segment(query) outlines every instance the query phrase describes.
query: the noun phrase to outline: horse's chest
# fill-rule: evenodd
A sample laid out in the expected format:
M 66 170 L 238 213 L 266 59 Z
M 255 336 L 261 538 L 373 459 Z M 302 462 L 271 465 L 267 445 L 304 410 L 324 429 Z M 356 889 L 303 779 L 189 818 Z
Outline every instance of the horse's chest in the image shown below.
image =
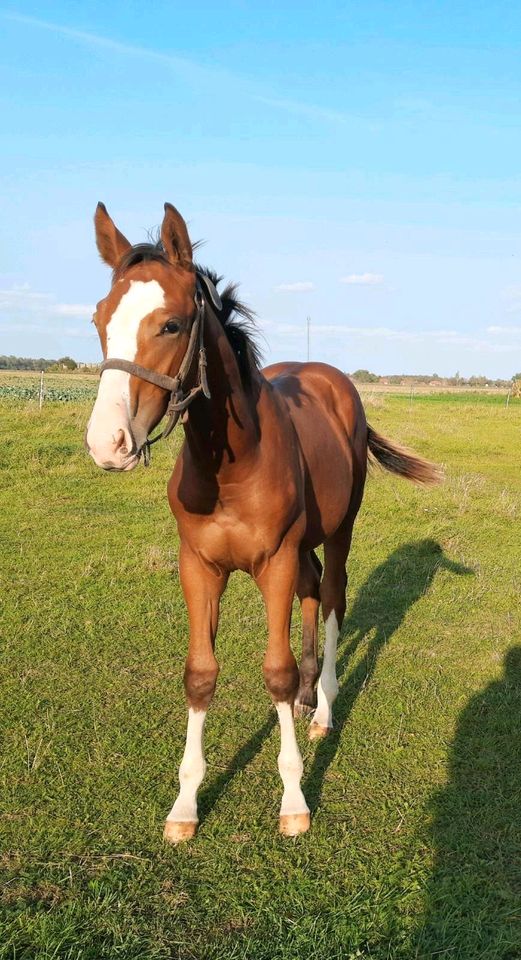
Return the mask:
M 279 548 L 282 540 L 294 529 L 295 522 L 302 512 L 302 508 L 297 489 L 290 476 L 284 476 L 283 481 L 275 485 L 272 477 L 258 472 L 241 483 L 229 484 L 228 489 L 220 492 L 220 497 L 208 497 L 198 505 L 191 501 L 191 510 L 182 502 L 178 490 L 172 486 L 169 492 L 171 507 L 177 520 L 181 540 L 206 563 L 230 571 L 237 569 L 243 570 L 254 575 Z
M 206 521 L 197 532 L 196 543 L 192 543 L 202 558 L 225 569 L 240 569 L 252 572 L 274 550 L 275 545 L 273 532 L 265 529 L 263 524 L 237 518 L 224 514 Z

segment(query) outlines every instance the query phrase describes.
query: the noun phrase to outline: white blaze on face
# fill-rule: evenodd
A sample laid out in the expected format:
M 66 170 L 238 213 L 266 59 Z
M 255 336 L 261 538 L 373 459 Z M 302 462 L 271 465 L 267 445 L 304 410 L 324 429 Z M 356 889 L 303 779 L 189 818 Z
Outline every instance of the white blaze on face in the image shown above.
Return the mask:
M 102 373 L 97 397 L 88 426 L 86 441 L 92 456 L 99 465 L 113 464 L 118 467 L 123 457 L 117 451 L 116 443 L 119 432 L 123 430 L 127 439 L 126 447 L 130 450 L 132 443 L 130 427 L 130 374 L 117 370 L 107 370 Z M 116 358 L 134 361 L 136 357 L 138 333 L 141 322 L 148 314 L 165 305 L 165 295 L 162 287 L 156 280 L 146 281 L 132 281 L 107 325 L 106 331 L 107 345 L 107 359 Z

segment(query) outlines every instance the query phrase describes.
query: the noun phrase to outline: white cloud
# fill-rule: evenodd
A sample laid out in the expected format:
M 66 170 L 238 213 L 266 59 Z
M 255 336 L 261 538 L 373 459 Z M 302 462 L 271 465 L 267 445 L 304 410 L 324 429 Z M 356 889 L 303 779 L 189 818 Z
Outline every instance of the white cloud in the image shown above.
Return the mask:
M 69 26 L 14 12 L 6 11 L 0 11 L 2 17 L 29 27 L 33 27 L 81 41 L 96 47 L 103 48 L 115 53 L 142 58 L 162 63 L 183 72 L 189 77 L 198 73 L 207 78 L 215 78 L 220 75 L 225 77 L 227 72 L 216 68 L 206 68 L 195 61 L 181 56 L 154 50 L 150 48 L 119 41 L 99 34 L 74 28 Z
M 367 272 L 359 274 L 353 274 L 340 278 L 340 282 L 348 285 L 371 286 L 378 286 L 384 283 L 384 277 L 380 274 Z
M 274 288 L 276 292 L 306 292 L 314 290 L 315 286 L 312 282 L 304 281 L 298 281 L 300 282 L 284 283 L 278 285 Z
M 413 97 L 407 97 L 397 98 L 394 102 L 394 106 L 399 111 L 408 114 L 421 114 L 430 113 L 432 110 L 432 103 L 425 98 L 411 96 Z
M 334 123 L 346 123 L 349 119 L 348 115 L 336 110 L 294 100 L 281 98 L 259 95 L 254 98 L 265 104 L 285 111 L 293 114 Z
M 386 342 L 423 345 L 427 347 L 434 344 L 444 346 L 458 347 L 474 352 L 499 354 L 515 351 L 519 348 L 509 343 L 488 339 L 484 335 L 475 337 L 466 335 L 458 331 L 441 329 L 427 330 L 403 330 L 386 327 L 354 326 L 346 324 L 312 324 L 311 329 L 312 338 L 315 334 L 349 338 L 355 340 L 376 339 Z M 269 335 L 284 335 L 292 337 L 302 338 L 305 325 L 285 322 L 265 321 L 262 326 Z M 493 332 L 512 333 L 512 329 L 504 328 L 487 328 L 487 333 Z
M 521 335 L 521 326 L 509 325 L 495 325 L 487 327 L 487 333 L 494 334 L 506 334 Z
M 34 291 L 32 291 L 28 284 L 23 284 L 7 289 L 0 289 L 0 310 L 19 309 L 41 309 L 51 299 L 50 295 Z
M 53 336 L 86 339 L 96 338 L 98 333 L 91 327 L 61 327 L 55 326 L 46 322 L 44 324 L 28 323 L 21 321 L 17 323 L 9 322 L 4 322 L 0 320 L 0 333 L 4 333 L 43 334 Z
M 253 100 L 288 113 L 337 124 L 346 122 L 350 118 L 340 111 L 300 101 L 270 95 L 270 90 L 266 86 L 251 82 L 247 83 L 242 76 L 227 69 L 213 65 L 209 66 L 187 57 L 155 50 L 152 48 L 120 41 L 113 38 L 24 14 L 0 10 L 1 17 L 28 27 L 40 29 L 116 54 L 140 59 L 161 64 L 174 71 L 188 83 L 197 81 L 214 86 L 218 83 L 223 83 L 234 88 L 239 84 L 247 96 Z
M 501 298 L 505 304 L 505 309 L 507 313 L 518 313 L 521 309 L 521 285 L 517 284 L 513 284 L 504 288 L 501 293 Z
M 62 316 L 86 319 L 91 319 L 95 309 L 94 305 L 90 304 L 72 304 L 64 303 L 53 306 L 54 312 Z
M 95 308 L 90 304 L 58 302 L 51 294 L 32 290 L 27 283 L 10 288 L 0 290 L 0 329 L 4 332 L 39 332 L 64 336 L 91 337 L 93 328 L 84 322 L 91 319 Z M 81 321 L 78 327 L 60 325 L 60 318 Z

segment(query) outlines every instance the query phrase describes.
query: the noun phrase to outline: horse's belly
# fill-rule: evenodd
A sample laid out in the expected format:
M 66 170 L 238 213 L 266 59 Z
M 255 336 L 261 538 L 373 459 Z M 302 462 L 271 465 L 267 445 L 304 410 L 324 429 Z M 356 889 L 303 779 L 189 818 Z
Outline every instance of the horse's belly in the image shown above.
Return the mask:
M 314 547 L 321 543 L 336 530 L 348 512 L 353 486 L 353 464 L 350 444 L 342 425 L 333 423 L 318 406 L 312 411 L 304 409 L 292 411 L 295 426 L 298 436 L 305 470 L 305 491 L 306 523 L 305 546 Z
M 365 478 L 367 429 L 363 408 L 356 389 L 345 375 L 329 365 L 317 363 L 281 363 L 269 367 L 264 373 L 285 403 L 297 435 L 304 472 L 306 517 L 307 521 L 303 544 L 306 549 L 317 546 L 336 531 L 348 512 L 352 503 L 360 500 Z
M 332 447 L 328 449 L 327 445 L 317 444 L 318 449 L 308 458 L 307 465 L 309 469 L 306 485 L 306 523 L 305 546 L 309 548 L 317 546 L 334 533 L 347 514 L 351 498 L 352 486 L 352 467 L 350 458 L 346 456 L 344 451 Z M 319 459 L 322 453 L 323 459 Z

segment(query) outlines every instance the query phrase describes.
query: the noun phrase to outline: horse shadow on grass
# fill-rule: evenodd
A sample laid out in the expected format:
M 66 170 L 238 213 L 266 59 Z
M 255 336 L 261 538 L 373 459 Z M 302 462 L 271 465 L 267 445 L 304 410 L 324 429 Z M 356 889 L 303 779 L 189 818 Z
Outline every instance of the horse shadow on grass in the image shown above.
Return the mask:
M 270 735 L 277 722 L 277 716 L 273 711 L 267 718 L 265 722 L 253 736 L 237 751 L 226 769 L 205 788 L 200 793 L 198 799 L 198 812 L 200 823 L 204 821 L 217 803 L 230 781 L 247 766 L 260 751 L 264 742 Z
M 431 836 L 435 849 L 434 868 L 427 884 L 425 912 L 416 934 L 411 957 L 427 959 L 436 956 L 458 960 L 520 960 L 521 949 L 521 645 L 506 652 L 503 675 L 474 695 L 460 714 L 453 743 L 449 752 L 448 783 L 434 793 L 430 806 L 432 817 Z
M 303 789 L 312 812 L 319 805 L 326 773 L 337 752 L 344 727 L 359 696 L 374 674 L 379 656 L 403 621 L 407 613 L 429 590 L 437 572 L 443 569 L 459 575 L 472 575 L 472 570 L 447 558 L 439 544 L 430 538 L 400 546 L 381 564 L 373 570 L 361 587 L 341 630 L 337 663 L 338 695 L 333 708 L 334 727 L 324 739 L 319 742 Z M 370 635 L 366 656 L 347 674 L 349 661 L 359 646 Z
M 447 570 L 456 574 L 472 574 L 470 569 L 449 559 L 436 541 L 427 539 L 402 545 L 371 573 L 360 589 L 341 631 L 337 672 L 340 688 L 334 709 L 335 727 L 324 740 L 318 742 L 311 768 L 304 785 L 304 792 L 311 810 L 315 810 L 320 800 L 326 771 L 336 754 L 344 726 L 350 715 L 357 698 L 374 673 L 379 654 L 402 623 L 407 612 L 429 589 L 438 570 Z M 199 808 L 201 820 L 207 817 L 234 776 L 243 770 L 258 752 L 276 725 L 277 717 L 273 711 L 258 731 L 237 751 L 227 768 L 200 793 Z M 369 634 L 374 634 L 369 643 L 366 657 L 345 677 L 349 659 Z

